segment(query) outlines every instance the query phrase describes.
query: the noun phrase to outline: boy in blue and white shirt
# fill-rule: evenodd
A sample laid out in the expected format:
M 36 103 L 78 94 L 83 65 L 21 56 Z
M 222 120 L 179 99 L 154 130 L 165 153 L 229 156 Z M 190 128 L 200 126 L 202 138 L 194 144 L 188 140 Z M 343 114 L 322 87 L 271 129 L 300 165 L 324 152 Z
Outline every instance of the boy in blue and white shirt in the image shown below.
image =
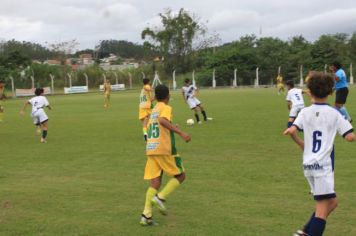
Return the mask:
M 345 140 L 350 142 L 355 140 L 352 125 L 335 109 L 327 104 L 327 97 L 332 93 L 334 85 L 333 77 L 323 73 L 313 72 L 307 84 L 310 91 L 314 103 L 310 106 L 305 108 L 301 111 L 291 127 L 284 131 L 285 135 L 289 134 L 300 147 L 303 151 L 303 162 L 304 174 L 310 186 L 316 202 L 315 211 L 310 219 L 302 230 L 297 231 L 294 235 L 298 235 L 321 236 L 325 228 L 326 220 L 329 215 L 337 206 L 337 198 L 334 189 L 334 140 L 337 133 L 342 136 Z M 297 130 L 303 130 L 304 134 L 304 141 L 297 136 Z
M 286 85 L 288 89 L 288 94 L 287 92 L 286 100 L 288 103 L 288 108 L 290 112 L 287 126 L 288 128 L 291 127 L 291 126 L 301 110 L 303 109 L 305 105 L 304 106 L 303 90 L 298 88 L 295 88 L 294 86 L 294 82 L 291 80 L 290 80 L 286 82 Z

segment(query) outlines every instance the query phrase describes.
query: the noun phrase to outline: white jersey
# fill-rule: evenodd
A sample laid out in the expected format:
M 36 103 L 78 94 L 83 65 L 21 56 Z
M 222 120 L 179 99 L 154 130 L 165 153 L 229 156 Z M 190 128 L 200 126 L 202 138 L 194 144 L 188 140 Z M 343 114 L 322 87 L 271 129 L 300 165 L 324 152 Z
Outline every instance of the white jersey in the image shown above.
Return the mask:
M 189 85 L 191 86 L 184 86 L 183 85 L 182 90 L 184 94 L 185 99 L 187 100 L 194 97 L 195 92 L 197 89 L 197 87 L 193 85 Z
M 289 90 L 286 97 L 286 100 L 291 102 L 292 103 L 292 107 L 299 106 L 304 106 L 304 101 L 302 89 L 294 88 L 293 88 Z
M 317 104 L 317 103 L 301 110 L 293 125 L 304 131 L 304 147 L 303 160 L 304 174 L 306 177 L 311 176 L 315 177 L 328 175 L 333 172 L 334 166 L 334 140 L 337 132 L 344 137 L 349 133 L 353 131 L 352 125 L 335 109 L 327 104 Z
M 39 110 L 44 108 L 45 107 L 49 106 L 49 103 L 46 97 L 42 96 L 37 96 L 32 98 L 28 101 L 32 106 L 32 114 L 33 114 Z

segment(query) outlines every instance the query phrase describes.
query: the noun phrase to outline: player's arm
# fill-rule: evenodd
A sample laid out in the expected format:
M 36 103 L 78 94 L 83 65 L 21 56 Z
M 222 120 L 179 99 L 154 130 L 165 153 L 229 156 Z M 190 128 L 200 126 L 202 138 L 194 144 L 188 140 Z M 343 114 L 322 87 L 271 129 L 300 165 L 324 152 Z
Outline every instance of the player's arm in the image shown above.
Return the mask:
M 177 126 L 172 124 L 170 121 L 163 117 L 159 117 L 158 120 L 160 124 L 161 125 L 166 128 L 178 134 L 184 141 L 189 142 L 191 140 L 190 136 L 186 133 L 180 130 Z
M 288 110 L 291 110 L 292 102 L 287 100 L 287 104 Z
M 187 100 L 185 96 L 183 89 L 182 92 L 182 96 L 185 102 L 187 102 Z
M 21 110 L 20 111 L 20 115 L 24 115 L 24 112 L 26 108 L 30 103 L 29 101 L 26 101 L 23 106 Z
M 346 141 L 351 142 L 356 141 L 356 137 L 354 133 L 352 132 L 350 133 L 349 133 L 344 137 Z
M 298 137 L 297 133 L 298 131 L 296 126 L 292 125 L 290 128 L 286 129 L 283 133 L 285 135 L 290 135 L 294 142 L 303 150 L 304 150 L 304 141 Z

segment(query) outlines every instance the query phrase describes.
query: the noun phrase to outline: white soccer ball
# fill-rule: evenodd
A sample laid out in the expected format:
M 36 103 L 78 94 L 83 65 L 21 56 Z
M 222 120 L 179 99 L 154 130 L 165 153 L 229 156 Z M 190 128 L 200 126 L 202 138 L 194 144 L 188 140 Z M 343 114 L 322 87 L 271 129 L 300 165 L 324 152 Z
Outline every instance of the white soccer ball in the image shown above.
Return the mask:
M 188 119 L 186 123 L 188 123 L 186 124 L 190 126 L 194 124 L 194 120 L 192 119 Z

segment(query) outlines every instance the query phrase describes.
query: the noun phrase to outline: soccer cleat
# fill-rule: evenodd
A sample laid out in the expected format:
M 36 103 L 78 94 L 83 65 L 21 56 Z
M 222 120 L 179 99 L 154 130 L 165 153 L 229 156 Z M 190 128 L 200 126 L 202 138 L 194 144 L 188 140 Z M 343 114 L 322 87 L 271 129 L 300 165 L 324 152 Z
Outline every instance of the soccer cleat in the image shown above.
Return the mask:
M 153 226 L 158 224 L 154 222 L 152 218 L 153 217 L 146 217 L 143 213 L 141 216 L 140 225 L 143 226 Z
M 161 214 L 166 215 L 167 215 L 167 210 L 164 204 L 164 200 L 159 198 L 156 194 L 151 200 L 152 205 L 156 206 L 159 210 Z
M 46 139 L 42 138 L 41 139 L 41 143 L 46 143 L 47 142 Z
M 294 236 L 308 236 L 308 234 L 301 230 L 297 230 L 293 235 Z
M 196 122 L 199 124 L 202 124 L 202 122 L 200 121 Z

